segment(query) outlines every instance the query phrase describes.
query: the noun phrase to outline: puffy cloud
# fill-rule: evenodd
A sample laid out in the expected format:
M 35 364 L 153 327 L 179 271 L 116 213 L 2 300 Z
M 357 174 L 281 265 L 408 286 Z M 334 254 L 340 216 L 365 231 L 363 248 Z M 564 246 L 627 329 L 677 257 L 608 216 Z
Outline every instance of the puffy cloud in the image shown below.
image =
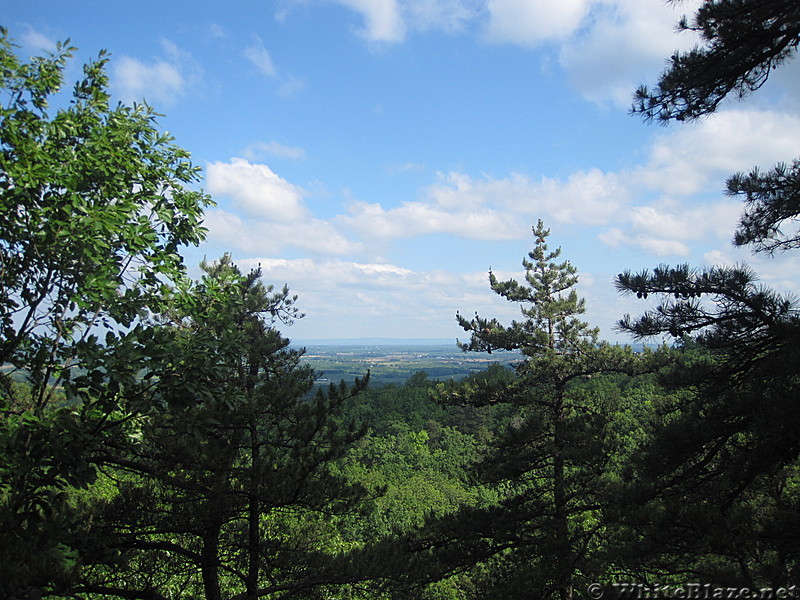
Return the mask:
M 612 173 L 605 173 L 596 168 L 585 171 L 579 171 L 569 176 L 565 182 L 556 179 L 544 178 L 535 190 L 535 210 L 528 213 L 550 215 L 558 221 L 566 223 L 592 225 L 604 224 L 613 219 L 630 195 L 624 176 Z
M 476 1 L 460 0 L 414 0 L 403 3 L 404 12 L 411 23 L 416 29 L 423 31 L 431 29 L 438 29 L 449 32 L 458 32 L 463 30 L 469 22 L 475 19 L 479 14 L 481 3 Z
M 418 31 L 439 30 L 449 32 L 460 32 L 480 14 L 483 0 L 330 0 L 360 13 L 364 21 L 364 27 L 358 31 L 359 35 L 372 42 L 395 43 L 402 42 L 410 31 Z
M 796 154 L 796 140 L 800 134 L 800 117 L 768 111 L 744 110 L 723 110 L 707 119 L 680 127 L 669 133 L 655 136 L 646 163 L 619 176 L 626 187 L 641 194 L 637 204 L 621 208 L 615 219 L 616 227 L 603 231 L 597 238 L 611 248 L 632 247 L 655 255 L 688 257 L 696 243 L 728 245 L 738 222 L 742 208 L 740 199 L 724 198 L 724 180 L 735 171 L 747 171 L 756 165 L 765 168 Z M 706 192 L 716 186 L 719 191 L 716 195 Z M 648 199 L 647 191 L 655 193 L 655 197 Z M 697 196 L 705 191 L 703 199 Z
M 402 43 L 410 32 L 436 30 L 447 32 L 479 31 L 483 40 L 497 44 L 511 44 L 534 48 L 546 44 L 554 45 L 559 62 L 573 84 L 585 98 L 599 102 L 612 101 L 617 104 L 629 105 L 632 91 L 638 84 L 651 79 L 662 67 L 665 59 L 676 49 L 686 49 L 697 43 L 697 36 L 689 31 L 676 36 L 676 25 L 682 15 L 693 12 L 702 0 L 688 0 L 678 3 L 635 0 L 326 0 L 356 11 L 363 20 L 363 26 L 356 31 L 370 42 Z M 280 20 L 287 19 L 288 7 L 284 6 L 275 16 Z
M 441 298 L 446 295 L 447 300 L 433 303 L 437 306 L 452 308 L 452 296 L 443 291 L 456 288 L 465 281 L 469 288 L 482 286 L 485 292 L 487 288 L 486 273 L 461 275 L 438 270 L 418 271 L 390 263 L 360 262 L 332 258 L 316 260 L 307 258 L 290 259 L 263 257 L 236 261 L 249 267 L 260 265 L 267 280 L 274 281 L 286 281 L 294 288 L 321 294 L 349 294 L 351 289 L 357 288 L 370 297 L 376 291 L 397 292 L 413 292 Z
M 511 44 L 534 48 L 546 44 L 556 44 L 559 63 L 572 83 L 586 99 L 598 102 L 610 101 L 623 107 L 630 104 L 632 91 L 642 82 L 651 80 L 674 50 L 690 48 L 698 42 L 697 35 L 688 31 L 676 36 L 676 25 L 682 15 L 693 12 L 701 0 L 688 0 L 679 4 L 635 0 L 331 0 L 361 13 L 366 25 L 359 33 L 369 41 L 401 43 L 410 31 L 440 30 L 450 32 L 465 31 L 471 24 L 480 27 L 484 40 L 497 44 Z
M 230 199 L 227 209 L 214 209 L 206 212 L 205 223 L 209 230 L 209 239 L 224 245 L 249 254 L 278 253 L 289 247 L 325 254 L 339 255 L 357 253 L 363 249 L 363 245 L 347 239 L 329 222 L 313 217 L 305 206 L 303 189 L 279 176 L 266 165 L 253 163 L 241 158 L 234 158 L 227 162 L 219 162 L 208 164 L 206 172 L 206 189 L 211 195 Z
M 709 244 L 728 246 L 742 209 L 741 200 L 724 197 L 724 180 L 735 171 L 748 171 L 755 165 L 765 168 L 796 154 L 796 140 L 800 134 L 800 117 L 769 111 L 727 109 L 699 122 L 683 125 L 667 133 L 655 135 L 643 165 L 615 174 L 606 174 L 604 179 L 615 180 L 623 191 L 613 219 L 615 226 L 600 232 L 598 239 L 611 248 L 634 248 L 654 255 L 688 257 L 700 241 L 707 249 Z M 566 186 L 560 183 L 554 186 L 554 193 L 566 198 Z M 638 196 L 635 202 L 631 201 L 634 191 Z M 716 187 L 719 193 L 708 192 Z
M 634 230 L 671 239 L 688 240 L 699 240 L 711 235 L 717 238 L 730 236 L 736 224 L 741 207 L 738 202 L 722 200 L 709 204 L 698 205 L 673 202 L 655 203 L 651 205 L 632 207 L 630 220 Z
M 690 250 L 687 244 L 676 240 L 663 239 L 657 237 L 641 236 L 635 237 L 635 244 L 647 252 L 659 256 L 673 256 L 688 257 L 690 254 Z
M 379 203 L 352 202 L 346 214 L 337 219 L 366 237 L 390 239 L 430 234 L 447 234 L 477 240 L 506 240 L 523 238 L 527 235 L 531 222 L 540 217 L 575 224 L 606 224 L 624 203 L 628 193 L 619 177 L 594 169 L 575 173 L 565 181 L 545 178 L 536 181 L 523 174 L 514 173 L 505 178 L 497 179 L 485 176 L 477 179 L 463 173 L 455 172 L 440 174 L 438 182 L 426 188 L 424 200 L 404 203 L 397 207 L 386 209 Z
M 454 314 L 459 309 L 466 313 L 475 310 L 507 320 L 518 316 L 518 308 L 500 299 L 489 291 L 486 272 L 460 274 L 439 270 L 417 271 L 390 263 L 362 262 L 329 258 L 317 260 L 307 259 L 253 258 L 237 261 L 245 270 L 261 265 L 264 281 L 280 285 L 286 283 L 299 297 L 298 307 L 309 314 L 293 326 L 292 336 L 296 338 L 333 337 L 371 337 L 378 331 L 389 337 L 450 337 L 454 340 L 462 332 L 455 323 Z
M 292 223 L 278 223 L 261 220 L 244 219 L 238 215 L 221 209 L 206 210 L 204 225 L 209 229 L 208 238 L 222 246 L 249 254 L 279 253 L 290 247 L 317 253 L 332 255 L 344 255 L 356 253 L 363 249 L 363 245 L 349 240 L 342 235 L 328 222 L 318 219 L 309 219 Z
M 157 61 L 149 65 L 131 57 L 123 56 L 115 64 L 114 71 L 116 79 L 115 84 L 123 101 L 130 102 L 143 98 L 147 98 L 160 103 L 167 104 L 174 104 L 182 94 L 185 84 L 185 80 L 176 66 L 164 61 Z
M 419 202 L 406 202 L 398 207 L 387 210 L 377 203 L 352 202 L 349 208 L 349 215 L 340 216 L 338 220 L 357 231 L 364 237 L 389 239 L 441 233 L 481 240 L 500 240 L 518 238 L 523 231 L 513 217 L 489 208 L 468 211 L 446 210 L 434 204 Z
M 629 195 L 619 175 L 604 173 L 596 168 L 586 171 L 579 171 L 569 176 L 566 181 L 545 177 L 535 180 L 524 174 L 514 173 L 505 178 L 499 179 L 487 177 L 476 179 L 461 173 L 453 172 L 440 176 L 439 182 L 429 187 L 428 194 L 438 205 L 450 209 L 474 208 L 486 205 L 498 206 L 505 212 L 509 211 L 518 215 L 550 217 L 559 221 L 580 224 L 594 224 L 608 222 Z
M 715 243 L 727 243 L 736 225 L 741 208 L 740 204 L 733 200 L 722 199 L 713 203 L 699 204 L 690 200 L 660 199 L 649 204 L 630 207 L 626 213 L 621 213 L 618 220 L 622 226 L 605 230 L 597 237 L 601 242 L 613 248 L 629 246 L 660 257 L 671 256 L 688 257 L 691 253 L 690 242 L 701 241 Z
M 724 179 L 735 171 L 748 170 L 754 166 L 768 167 L 775 163 L 795 156 L 797 148 L 796 140 L 800 137 L 800 120 L 797 116 L 767 111 L 745 110 L 724 110 L 704 120 L 683 126 L 669 134 L 658 137 L 651 149 L 649 162 L 639 173 L 644 184 L 652 188 L 685 195 L 697 193 L 718 178 L 721 192 Z
M 697 43 L 697 35 L 687 32 L 676 35 L 675 26 L 681 15 L 692 11 L 699 2 L 695 0 L 679 4 L 681 11 L 675 11 L 675 4 L 629 0 L 616 0 L 605 2 L 592 2 L 592 9 L 576 34 L 565 39 L 559 50 L 559 61 L 572 83 L 585 98 L 596 102 L 611 101 L 618 105 L 629 106 L 634 88 L 649 80 L 663 68 L 665 58 L 677 49 L 687 49 Z
M 589 11 L 591 4 L 590 0 L 538 0 L 534 2 L 527 0 L 488 0 L 487 7 L 490 17 L 486 34 L 489 41 L 534 46 L 546 41 L 567 37 L 578 29 Z
M 211 163 L 207 166 L 206 179 L 208 192 L 213 196 L 221 196 L 230 198 L 235 206 L 245 211 L 248 215 L 262 219 L 280 222 L 294 222 L 307 217 L 307 211 L 303 202 L 304 192 L 302 188 L 290 183 L 273 172 L 267 165 L 251 163 L 244 158 L 234 158 L 228 163 L 219 162 Z
M 127 56 L 122 56 L 112 62 L 112 87 L 122 100 L 128 103 L 145 99 L 151 102 L 166 105 L 174 104 L 184 96 L 189 86 L 195 84 L 201 77 L 201 69 L 188 53 L 184 52 L 171 42 L 164 40 L 161 45 L 167 55 L 165 59 L 157 59 L 149 63 Z

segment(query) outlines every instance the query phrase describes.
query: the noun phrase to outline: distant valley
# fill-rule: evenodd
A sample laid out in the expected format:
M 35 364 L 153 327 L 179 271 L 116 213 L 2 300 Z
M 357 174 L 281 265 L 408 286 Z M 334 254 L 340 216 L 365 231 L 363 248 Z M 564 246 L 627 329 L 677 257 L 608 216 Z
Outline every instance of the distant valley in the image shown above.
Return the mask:
M 478 353 L 472 352 L 466 353 L 459 350 L 454 341 L 430 340 L 389 340 L 376 338 L 372 340 L 318 340 L 316 344 L 311 340 L 300 341 L 292 346 L 306 348 L 305 360 L 319 373 L 318 384 L 325 384 L 342 380 L 351 381 L 356 377 L 362 377 L 369 371 L 373 385 L 402 384 L 417 371 L 425 371 L 431 379 L 459 379 L 472 373 L 483 370 L 494 363 L 509 364 L 521 360 L 522 355 L 517 352 Z

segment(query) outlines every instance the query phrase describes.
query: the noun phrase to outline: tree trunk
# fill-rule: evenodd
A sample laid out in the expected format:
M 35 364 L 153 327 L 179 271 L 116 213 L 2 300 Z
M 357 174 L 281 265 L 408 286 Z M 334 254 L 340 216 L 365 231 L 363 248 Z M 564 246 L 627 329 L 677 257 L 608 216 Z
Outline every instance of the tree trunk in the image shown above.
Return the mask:
M 563 455 L 564 445 L 563 429 L 564 425 L 564 416 L 563 403 L 560 399 L 555 406 L 554 415 L 554 451 L 553 474 L 553 489 L 555 524 L 556 560 L 556 584 L 561 600 L 572 600 L 573 594 L 571 557 L 568 522 L 565 464 Z
M 246 600 L 257 600 L 259 567 L 260 558 L 259 554 L 260 534 L 260 506 L 258 490 L 259 454 L 257 420 L 252 416 L 249 424 L 251 461 L 248 500 L 248 514 L 247 518 L 248 526 L 247 566 L 246 585 Z
M 204 533 L 202 538 L 201 561 L 201 571 L 205 595 L 205 600 L 221 600 L 221 592 L 220 588 L 218 567 L 219 561 L 219 533 L 220 531 L 218 526 L 212 526 Z

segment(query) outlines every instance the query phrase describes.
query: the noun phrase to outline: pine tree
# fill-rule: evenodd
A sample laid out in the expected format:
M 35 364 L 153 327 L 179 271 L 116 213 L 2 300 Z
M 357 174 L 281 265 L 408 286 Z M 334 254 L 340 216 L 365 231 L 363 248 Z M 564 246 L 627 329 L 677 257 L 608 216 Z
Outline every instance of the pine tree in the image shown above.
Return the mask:
M 704 0 L 691 19 L 684 17 L 678 27 L 699 33 L 704 44 L 687 52 L 676 52 L 653 90 L 641 86 L 636 95 L 633 110 L 648 120 L 654 119 L 664 124 L 674 121 L 695 120 L 715 112 L 726 98 L 742 99 L 761 88 L 774 70 L 787 62 L 795 55 L 800 44 L 800 6 L 793 0 Z M 728 179 L 727 188 L 730 195 L 744 198 L 747 205 L 734 239 L 737 245 L 751 244 L 755 250 L 771 252 L 799 247 L 800 243 L 796 217 L 800 212 L 800 165 L 795 159 L 790 165 L 779 164 L 765 174 L 754 168 L 749 174 L 737 174 Z
M 117 496 L 109 503 L 95 535 L 112 540 L 109 545 L 125 559 L 120 563 L 98 563 L 88 570 L 81 591 L 123 597 L 169 596 L 168 589 L 182 589 L 211 600 L 230 598 L 254 600 L 337 582 L 340 575 L 325 568 L 328 555 L 336 536 L 321 525 L 321 515 L 341 514 L 356 509 L 364 490 L 348 483 L 329 468 L 364 433 L 360 428 L 334 418 L 343 403 L 366 384 L 366 380 L 313 393 L 315 372 L 301 361 L 302 351 L 289 348 L 289 341 L 274 328 L 277 321 L 288 322 L 300 316 L 287 289 L 275 290 L 262 284 L 259 269 L 243 276 L 227 255 L 218 261 L 201 265 L 206 274 L 201 282 L 176 289 L 171 309 L 158 317 L 170 335 L 162 371 L 152 374 L 159 389 L 158 401 L 140 423 L 139 443 L 123 444 L 107 453 L 104 464 L 120 483 Z
M 622 293 L 658 297 L 658 304 L 638 318 L 625 317 L 619 327 L 639 338 L 669 334 L 690 348 L 698 343 L 706 359 L 688 364 L 677 375 L 682 386 L 694 393 L 667 412 L 647 462 L 651 502 L 666 502 L 658 509 L 664 521 L 679 525 L 672 531 L 677 535 L 661 541 L 686 555 L 699 554 L 701 549 L 718 557 L 739 556 L 735 577 L 748 581 L 792 583 L 792 552 L 778 529 L 797 535 L 797 508 L 791 492 L 800 453 L 800 414 L 794 401 L 800 389 L 800 319 L 796 299 L 763 286 L 747 266 L 695 268 L 683 265 L 619 274 L 616 285 Z M 706 0 L 680 27 L 700 32 L 704 44 L 687 53 L 676 53 L 654 90 L 639 89 L 633 111 L 664 123 L 695 119 L 714 113 L 726 97 L 742 98 L 760 89 L 773 70 L 795 55 L 800 41 L 800 5 L 792 0 Z M 800 246 L 796 224 L 800 209 L 800 167 L 795 159 L 791 166 L 780 164 L 769 171 L 733 175 L 727 182 L 728 194 L 745 198 L 745 207 L 733 243 L 771 254 Z M 752 507 L 756 496 L 767 506 L 778 506 L 782 526 L 764 529 Z M 718 525 L 715 529 L 704 515 L 713 508 Z M 706 533 L 690 539 L 684 534 L 689 530 Z M 741 542 L 749 537 L 760 544 Z M 686 562 L 674 568 L 687 569 Z M 739 537 L 729 535 L 736 528 Z
M 479 480 L 502 491 L 503 500 L 494 508 L 464 511 L 442 527 L 463 532 L 450 559 L 462 565 L 478 559 L 495 571 L 486 597 L 572 598 L 576 585 L 603 570 L 598 561 L 605 524 L 603 513 L 612 476 L 617 431 L 613 423 L 620 406 L 615 394 L 590 394 L 590 380 L 616 373 L 638 374 L 649 369 L 655 358 L 650 354 L 636 355 L 629 349 L 598 342 L 599 331 L 580 319 L 586 307 L 574 288 L 578 280 L 575 267 L 567 261 L 559 262 L 560 248 L 550 251 L 546 242 L 549 232 L 540 220 L 533 230 L 535 247 L 522 262 L 525 272 L 524 284 L 515 280 L 499 281 L 491 271 L 489 277 L 491 289 L 506 300 L 520 304 L 523 319 L 505 326 L 495 319 L 457 315 L 458 322 L 471 336 L 469 342 L 459 344 L 464 351 L 520 350 L 525 358 L 516 366 L 514 378 L 443 386 L 440 391 L 447 401 L 480 405 L 507 403 L 517 406 L 517 416 L 475 471 Z
M 723 448 L 731 448 L 726 440 L 749 431 L 748 453 L 738 452 L 736 473 L 743 486 L 763 470 L 796 460 L 800 447 L 795 432 L 799 417 L 788 399 L 797 395 L 800 349 L 800 320 L 796 299 L 759 285 L 756 275 L 744 265 L 695 269 L 682 265 L 638 273 L 624 272 L 617 277 L 617 288 L 625 294 L 660 297 L 660 304 L 637 319 L 626 317 L 619 326 L 639 338 L 668 334 L 676 338 L 692 336 L 717 357 L 694 381 L 708 405 L 735 416 L 729 427 L 716 430 L 719 437 L 701 451 L 706 469 L 723 467 L 716 459 Z M 634 109 L 646 118 L 665 122 L 698 118 L 714 112 L 726 96 L 744 97 L 762 86 L 772 71 L 795 54 L 800 40 L 800 6 L 792 0 L 706 0 L 691 19 L 684 19 L 680 27 L 700 31 L 705 45 L 686 53 L 676 53 L 653 91 L 640 88 Z M 757 253 L 798 248 L 798 233 L 786 230 L 796 226 L 800 205 L 800 168 L 796 160 L 791 167 L 779 164 L 769 173 L 734 174 L 728 181 L 729 194 L 745 196 L 746 209 L 733 239 L 737 245 L 750 245 Z M 745 397 L 770 397 L 773 420 L 766 425 L 758 407 Z M 767 436 L 766 428 L 775 428 Z

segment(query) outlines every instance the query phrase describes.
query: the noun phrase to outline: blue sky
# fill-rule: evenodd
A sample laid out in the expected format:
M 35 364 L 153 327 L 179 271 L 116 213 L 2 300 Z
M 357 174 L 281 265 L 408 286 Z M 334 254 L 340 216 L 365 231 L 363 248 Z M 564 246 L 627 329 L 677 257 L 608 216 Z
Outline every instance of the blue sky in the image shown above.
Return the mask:
M 696 2 L 667 5 L 663 0 L 279 0 L 275 2 L 49 2 L 30 0 L 0 6 L 0 21 L 30 56 L 68 37 L 80 50 L 68 69 L 71 81 L 79 77 L 81 64 L 105 47 L 112 54 L 109 70 L 114 97 L 128 103 L 144 98 L 165 115 L 159 122 L 203 169 L 202 188 L 218 202 L 207 214 L 208 239 L 202 247 L 185 252 L 194 275 L 202 257 L 215 258 L 228 250 L 244 268 L 261 263 L 266 282 L 290 286 L 307 316 L 284 333 L 295 339 L 361 337 L 463 338 L 453 315 L 475 311 L 507 321 L 518 315 L 518 308 L 499 299 L 488 289 L 488 267 L 501 277 L 522 276 L 520 261 L 532 246 L 531 227 L 540 217 L 551 230 L 551 240 L 580 271 L 580 292 L 587 300 L 587 318 L 607 339 L 627 341 L 612 330 L 618 317 L 643 310 L 647 304 L 617 296 L 612 277 L 623 270 L 686 262 L 696 265 L 748 261 L 767 283 L 783 291 L 799 293 L 800 261 L 789 254 L 766 260 L 730 246 L 741 204 L 723 196 L 725 178 L 734 172 L 794 159 L 800 137 L 800 71 L 796 62 L 776 72 L 766 87 L 744 103 L 727 103 L 715 116 L 697 123 L 658 127 L 628 114 L 632 95 L 638 84 L 654 82 L 672 51 L 695 44 L 691 34 L 676 34 L 675 24 Z

